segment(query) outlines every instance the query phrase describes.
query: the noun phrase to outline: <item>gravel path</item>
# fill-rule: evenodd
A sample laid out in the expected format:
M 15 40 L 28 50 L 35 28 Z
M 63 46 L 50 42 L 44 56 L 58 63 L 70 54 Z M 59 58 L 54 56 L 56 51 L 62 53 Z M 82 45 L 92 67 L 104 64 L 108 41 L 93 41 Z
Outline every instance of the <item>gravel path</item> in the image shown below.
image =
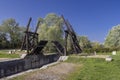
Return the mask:
M 91 56 L 82 56 L 80 57 L 89 58 L 105 58 L 110 56 L 108 55 L 93 55 Z
M 13 60 L 19 59 L 21 58 L 0 58 L 0 62 Z
M 5 61 L 13 60 L 10 58 L 0 58 L 0 62 Z
M 49 67 L 46 69 L 38 71 L 28 76 L 26 76 L 25 80 L 61 80 L 65 79 L 65 76 L 69 75 L 67 74 L 73 72 L 75 68 L 75 64 L 69 63 L 61 63 L 59 64 L 58 64 L 54 66 Z

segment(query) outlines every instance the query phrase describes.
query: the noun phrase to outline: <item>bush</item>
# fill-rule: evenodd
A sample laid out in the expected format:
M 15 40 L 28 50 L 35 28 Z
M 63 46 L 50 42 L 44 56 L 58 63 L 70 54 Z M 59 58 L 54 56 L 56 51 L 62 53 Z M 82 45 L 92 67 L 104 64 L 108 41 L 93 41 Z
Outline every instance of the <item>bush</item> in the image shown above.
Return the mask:
M 120 49 L 120 48 L 87 48 L 82 50 L 84 51 L 82 52 L 87 53 L 94 53 L 96 51 L 98 53 L 106 53 L 114 51 L 119 51 Z

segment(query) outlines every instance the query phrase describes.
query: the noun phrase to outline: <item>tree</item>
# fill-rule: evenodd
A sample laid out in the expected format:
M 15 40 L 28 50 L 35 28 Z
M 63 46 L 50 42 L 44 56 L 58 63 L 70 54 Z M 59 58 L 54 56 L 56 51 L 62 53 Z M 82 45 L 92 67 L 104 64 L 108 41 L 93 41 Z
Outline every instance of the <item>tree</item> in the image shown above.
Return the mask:
M 0 49 L 7 48 L 8 48 L 9 43 L 6 37 L 7 37 L 7 35 L 1 32 L 0 33 Z
M 56 25 L 62 27 L 63 20 L 62 19 L 62 18 L 57 15 L 53 13 L 51 13 L 47 15 L 44 19 L 44 21 L 47 25 L 48 26 L 52 26 Z
M 109 31 L 104 44 L 106 47 L 120 47 L 120 25 L 116 25 L 118 26 L 111 27 L 113 28 Z
M 1 26 L 0 27 L 0 32 L 1 32 L 6 35 L 6 37 L 10 44 L 10 47 L 13 48 L 20 47 L 22 39 L 23 33 L 23 27 L 19 27 L 18 23 L 14 20 L 16 19 L 9 18 L 11 19 L 8 19 L 4 21 L 3 22 Z
M 78 40 L 81 47 L 82 48 L 91 48 L 91 43 L 89 39 L 85 36 L 78 36 Z
M 93 49 L 97 49 L 104 48 L 104 45 L 98 42 L 91 42 L 91 45 Z
M 45 23 L 42 23 L 38 29 L 39 36 L 39 40 L 48 40 L 47 33 L 48 35 L 47 31 L 48 33 L 48 29 L 49 29 Z
M 63 43 L 63 22 L 62 18 L 57 15 L 53 13 L 50 13 L 52 14 L 48 14 L 45 18 L 39 18 L 39 19 L 41 23 L 38 30 L 39 36 L 39 40 L 44 40 L 53 41 L 57 41 L 61 43 L 62 45 Z M 50 43 L 49 42 L 46 48 L 46 50 L 50 50 L 49 51 L 54 49 L 52 48 Z

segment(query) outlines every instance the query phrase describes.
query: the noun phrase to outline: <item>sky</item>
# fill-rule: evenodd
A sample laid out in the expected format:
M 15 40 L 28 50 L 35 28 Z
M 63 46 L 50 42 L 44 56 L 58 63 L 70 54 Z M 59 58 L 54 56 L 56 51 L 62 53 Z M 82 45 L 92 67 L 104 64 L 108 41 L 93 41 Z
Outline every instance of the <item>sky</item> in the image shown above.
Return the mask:
M 51 13 L 55 13 L 60 16 L 60 15 L 64 15 L 65 18 L 68 19 L 71 24 L 78 35 L 81 35 L 86 36 L 92 41 L 97 41 L 101 43 L 103 43 L 105 40 L 106 35 L 107 37 L 108 32 L 112 27 L 117 25 L 120 24 L 120 0 L 0 0 L 0 23 L 5 20 L 9 18 L 13 18 L 22 26 L 26 26 L 28 21 L 29 17 L 32 17 L 33 21 L 32 20 L 32 25 L 35 25 L 37 21 L 40 17 L 44 18 L 47 14 Z

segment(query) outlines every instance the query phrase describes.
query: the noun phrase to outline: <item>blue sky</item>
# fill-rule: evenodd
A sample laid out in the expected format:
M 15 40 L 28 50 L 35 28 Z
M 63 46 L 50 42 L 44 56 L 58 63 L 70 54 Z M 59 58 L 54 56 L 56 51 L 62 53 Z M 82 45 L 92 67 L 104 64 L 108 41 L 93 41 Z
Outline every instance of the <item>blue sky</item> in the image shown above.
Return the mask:
M 39 17 L 44 17 L 49 13 L 55 13 L 59 15 L 63 14 L 65 18 L 67 18 L 73 26 L 73 27 L 78 35 L 84 35 L 88 37 L 91 41 L 95 41 L 104 42 L 104 40 L 108 32 L 112 27 L 117 25 L 120 24 L 120 0 L 0 0 L 0 22 L 9 18 L 15 18 L 17 22 L 19 22 L 20 25 L 26 26 L 26 25 L 30 16 L 31 18 L 32 16 L 33 20 L 32 24 L 35 25 L 36 22 Z

